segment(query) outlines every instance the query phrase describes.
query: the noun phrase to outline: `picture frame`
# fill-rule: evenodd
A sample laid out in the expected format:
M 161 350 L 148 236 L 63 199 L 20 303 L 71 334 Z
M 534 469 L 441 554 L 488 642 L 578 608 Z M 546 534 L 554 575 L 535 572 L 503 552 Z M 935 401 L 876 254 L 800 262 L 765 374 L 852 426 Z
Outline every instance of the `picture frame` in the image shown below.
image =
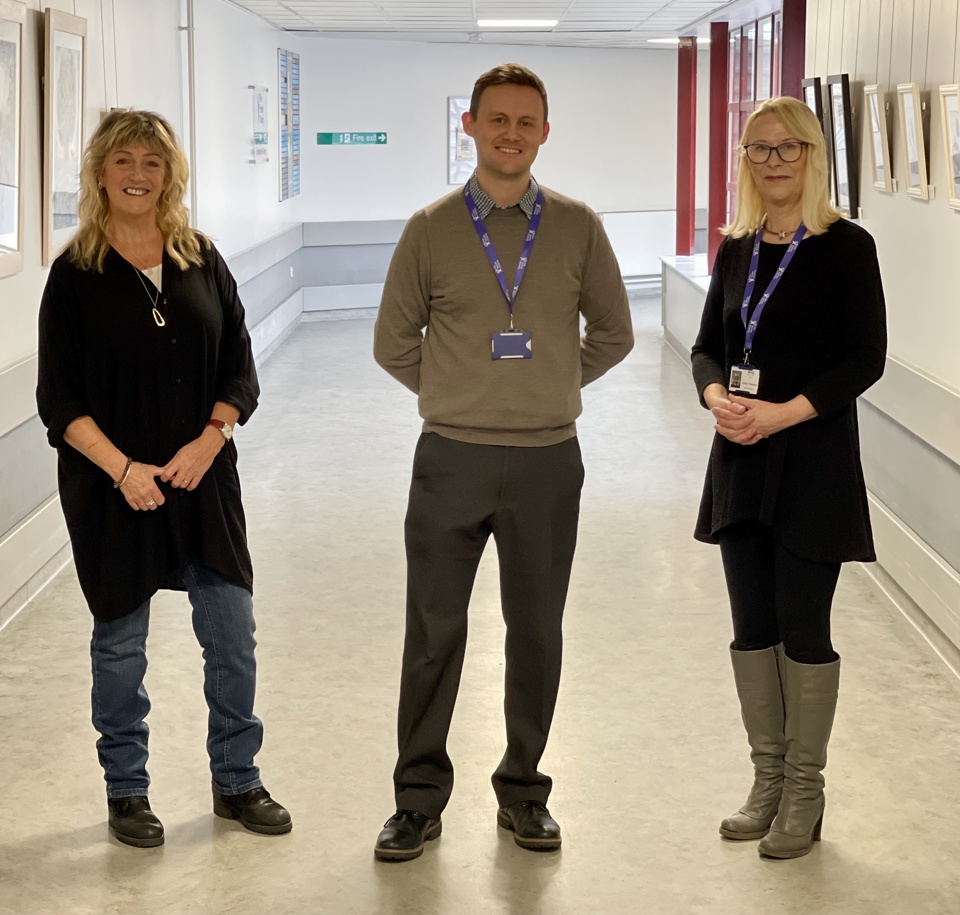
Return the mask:
M 838 209 L 853 218 L 857 218 L 859 214 L 859 184 L 849 78 L 848 73 L 827 76 L 829 118 L 831 130 L 831 149 L 834 180 L 835 202 Z
M 820 123 L 825 135 L 826 131 L 824 119 L 822 87 L 820 77 L 812 77 L 801 80 L 802 99 L 815 115 Z
M 923 113 L 923 104 L 918 83 L 897 84 L 899 114 L 902 127 L 901 134 L 901 149 L 903 156 L 905 175 L 905 191 L 907 195 L 919 199 L 928 200 L 930 196 L 929 191 L 928 174 L 922 117 Z
M 0 0 L 0 278 L 11 276 L 23 270 L 22 116 L 23 104 L 23 53 L 26 16 L 26 4 L 12 0 Z
M 470 97 L 456 97 L 450 96 L 448 100 L 448 185 L 463 185 L 468 181 L 477 165 L 476 149 L 473 139 L 466 134 L 462 123 L 463 115 L 469 111 Z
M 896 191 L 896 183 L 892 176 L 889 136 L 887 120 L 887 104 L 883 87 L 874 83 L 864 87 L 864 92 L 866 116 L 865 120 L 868 134 L 868 145 L 870 156 L 872 185 L 875 189 L 890 193 Z
M 42 264 L 49 266 L 75 233 L 79 225 L 78 205 L 80 185 L 79 178 L 85 133 L 84 128 L 86 96 L 86 45 L 87 23 L 85 19 L 47 7 L 45 11 L 44 60 L 44 155 Z
M 942 133 L 947 174 L 947 193 L 949 206 L 955 209 L 960 209 L 960 85 L 953 84 L 939 86 Z

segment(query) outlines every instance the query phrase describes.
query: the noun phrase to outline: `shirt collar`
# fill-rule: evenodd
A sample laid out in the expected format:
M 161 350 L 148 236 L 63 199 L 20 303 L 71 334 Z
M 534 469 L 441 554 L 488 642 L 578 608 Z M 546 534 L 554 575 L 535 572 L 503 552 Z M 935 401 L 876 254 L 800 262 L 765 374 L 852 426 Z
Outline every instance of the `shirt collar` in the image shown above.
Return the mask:
M 481 217 L 484 220 L 496 206 L 495 202 L 481 189 L 475 172 L 471 177 L 469 183 L 469 188 Z M 528 189 L 517 203 L 528 218 L 531 218 L 539 190 L 539 186 L 532 176 Z M 496 207 L 502 209 L 507 207 Z

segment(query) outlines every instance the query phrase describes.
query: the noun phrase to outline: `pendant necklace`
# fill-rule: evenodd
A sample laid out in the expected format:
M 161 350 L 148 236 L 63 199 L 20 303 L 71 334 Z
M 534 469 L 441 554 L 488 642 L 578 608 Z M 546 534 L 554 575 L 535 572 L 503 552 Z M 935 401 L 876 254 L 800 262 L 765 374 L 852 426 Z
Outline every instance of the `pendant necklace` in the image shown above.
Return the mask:
M 155 294 L 152 296 L 143 278 L 141 270 L 135 264 L 131 263 L 131 266 L 134 270 L 146 294 L 152 305 L 152 312 L 153 318 L 157 326 L 162 328 L 166 325 L 166 321 L 162 314 L 158 310 L 158 304 L 161 290 L 157 289 Z M 131 256 L 131 259 L 135 261 L 140 259 Z
M 764 229 L 770 234 L 776 235 L 781 241 L 785 240 L 789 236 L 794 234 L 799 226 L 791 230 L 778 231 L 769 229 L 764 221 Z
M 136 273 L 147 296 L 152 302 L 152 310 L 153 318 L 157 326 L 162 328 L 166 325 L 166 321 L 159 311 L 157 306 L 161 292 L 157 289 L 155 295 L 151 296 L 146 284 L 144 281 L 140 270 L 134 267 Z

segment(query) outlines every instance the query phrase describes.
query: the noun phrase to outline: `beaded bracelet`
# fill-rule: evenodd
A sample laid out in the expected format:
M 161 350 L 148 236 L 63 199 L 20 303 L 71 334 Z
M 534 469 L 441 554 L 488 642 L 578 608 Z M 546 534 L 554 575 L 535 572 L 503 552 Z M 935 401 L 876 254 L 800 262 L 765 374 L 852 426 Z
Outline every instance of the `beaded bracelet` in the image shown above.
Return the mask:
M 124 470 L 121 476 L 118 480 L 114 481 L 113 488 L 118 490 L 125 483 L 130 471 L 133 461 L 132 457 L 128 457 L 126 463 Z

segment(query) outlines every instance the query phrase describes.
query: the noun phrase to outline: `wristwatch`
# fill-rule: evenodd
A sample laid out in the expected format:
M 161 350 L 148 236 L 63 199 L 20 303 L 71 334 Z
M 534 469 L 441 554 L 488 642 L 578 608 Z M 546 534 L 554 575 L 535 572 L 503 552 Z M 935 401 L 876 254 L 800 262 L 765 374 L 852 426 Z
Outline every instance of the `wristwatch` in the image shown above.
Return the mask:
M 209 419 L 206 425 L 211 426 L 217 429 L 226 441 L 231 441 L 233 434 L 233 426 L 221 420 L 215 419 Z

